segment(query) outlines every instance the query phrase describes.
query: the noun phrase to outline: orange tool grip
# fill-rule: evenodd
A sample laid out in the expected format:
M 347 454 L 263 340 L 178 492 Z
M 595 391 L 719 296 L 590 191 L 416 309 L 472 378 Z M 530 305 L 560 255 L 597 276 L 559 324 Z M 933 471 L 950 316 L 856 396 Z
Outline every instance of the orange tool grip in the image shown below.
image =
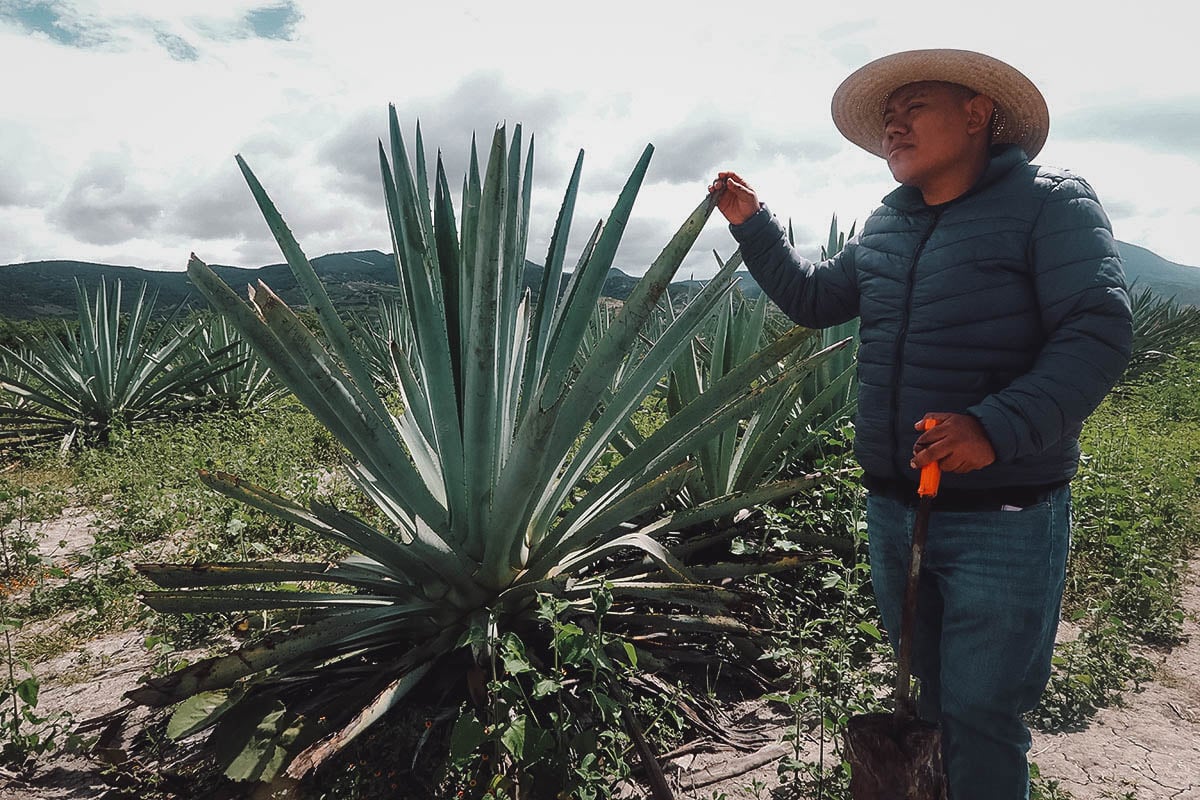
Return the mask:
M 937 495 L 941 476 L 941 469 L 937 461 L 924 466 L 921 470 L 918 492 L 919 497 L 933 497 Z M 924 430 L 928 430 L 934 427 L 937 423 L 936 419 L 931 418 L 924 420 Z

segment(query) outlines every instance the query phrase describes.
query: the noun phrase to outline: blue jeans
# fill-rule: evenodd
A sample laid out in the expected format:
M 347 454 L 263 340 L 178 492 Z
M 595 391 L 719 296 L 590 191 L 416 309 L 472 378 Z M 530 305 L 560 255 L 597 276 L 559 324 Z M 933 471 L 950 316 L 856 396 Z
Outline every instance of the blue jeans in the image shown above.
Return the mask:
M 913 647 L 913 674 L 920 679 L 919 713 L 923 718 L 940 724 L 951 797 L 957 800 L 1025 800 L 1029 791 L 1027 753 L 1032 742 L 1021 715 L 1035 707 L 1048 681 L 1065 580 L 1070 524 L 1070 489 L 1066 486 L 1052 492 L 1041 502 L 1018 511 L 933 511 L 923 560 Z M 868 497 L 867 517 L 873 587 L 884 624 L 896 647 L 916 508 L 875 494 Z

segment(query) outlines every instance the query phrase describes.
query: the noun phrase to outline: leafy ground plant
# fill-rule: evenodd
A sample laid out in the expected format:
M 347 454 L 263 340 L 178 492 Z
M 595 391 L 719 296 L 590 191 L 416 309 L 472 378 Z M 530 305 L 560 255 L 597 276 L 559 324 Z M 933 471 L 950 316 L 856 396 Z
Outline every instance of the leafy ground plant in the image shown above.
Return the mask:
M 1057 646 L 1049 687 L 1030 718 L 1031 724 L 1050 730 L 1076 727 L 1091 717 L 1097 709 L 1117 702 L 1128 687 L 1150 677 L 1146 649 L 1169 647 L 1178 642 L 1183 618 L 1180 601 L 1182 565 L 1200 538 L 1200 518 L 1195 500 L 1198 480 L 1194 465 L 1200 457 L 1200 400 L 1195 390 L 1200 374 L 1194 346 L 1175 349 L 1177 356 L 1118 387 L 1087 422 L 1080 440 L 1084 455 L 1072 485 L 1074 516 L 1072 543 L 1063 618 L 1080 629 L 1079 637 Z
M 745 598 L 718 582 L 750 573 L 794 568 L 798 559 L 690 565 L 671 542 L 670 532 L 790 492 L 792 485 L 729 495 L 663 516 L 659 507 L 681 489 L 694 467 L 684 459 L 701 441 L 756 406 L 775 386 L 804 378 L 820 358 L 776 366 L 806 332 L 792 331 L 751 356 L 628 453 L 596 484 L 585 477 L 733 284 L 733 263 L 721 270 L 631 367 L 627 355 L 712 209 L 705 199 L 642 277 L 603 336 L 581 358 L 580 349 L 652 152 L 648 146 L 604 225 L 597 227 L 561 294 L 558 290 L 582 162 L 577 160 L 551 241 L 538 305 L 519 292 L 528 222 L 531 159 L 522 160 L 522 137 L 497 129 L 482 176 L 474 149 L 457 220 L 440 160 L 430 181 L 419 133 L 413 169 L 392 110 L 390 160 L 381 142 L 380 161 L 400 280 L 413 333 L 412 350 L 391 347 L 391 368 L 403 411 L 395 415 L 377 391 L 374 377 L 297 243 L 253 174 L 239 158 L 244 175 L 321 324 L 328 350 L 265 285 L 252 289 L 249 307 L 196 258 L 188 266 L 192 281 L 348 451 L 346 469 L 378 511 L 378 523 L 315 500 L 306 506 L 227 473 L 204 472 L 203 481 L 220 492 L 343 545 L 354 553 L 338 562 L 279 561 L 139 566 L 162 590 L 145 594 L 147 604 L 163 612 L 244 612 L 290 608 L 303 622 L 290 630 L 152 681 L 130 694 L 135 701 L 162 706 L 179 702 L 170 730 L 180 739 L 205 731 L 225 774 L 240 779 L 299 778 L 328 759 L 431 677 L 461 676 L 465 684 L 490 661 L 505 632 L 532 642 L 540 594 L 565 602 L 569 615 L 592 615 L 595 590 L 611 585 L 613 627 L 674 632 L 667 644 L 711 636 L 750 637 L 752 631 L 729 612 Z M 497 758 L 492 769 L 522 785 L 515 764 Z M 637 656 L 662 662 L 677 646 Z
M 20 768 L 48 753 L 69 750 L 82 744 L 82 738 L 73 732 L 73 722 L 70 716 L 61 712 L 46 712 L 38 709 L 41 683 L 27 663 L 17 658 L 13 645 L 13 633 L 20 627 L 20 621 L 9 614 L 10 609 L 4 592 L 0 589 L 0 632 L 3 636 L 6 668 L 0 675 L 0 763 Z
M 618 782 L 630 778 L 632 744 L 622 717 L 629 716 L 628 698 L 622 687 L 636 671 L 637 657 L 634 645 L 604 632 L 604 617 L 612 601 L 609 587 L 601 587 L 592 593 L 595 616 L 568 621 L 569 602 L 544 595 L 539 598 L 537 615 L 548 627 L 549 641 L 545 650 L 552 654 L 552 661 L 542 664 L 534 651 L 512 632 L 502 634 L 498 642 L 488 643 L 492 658 L 486 707 L 480 711 L 464 706 L 450 733 L 448 769 L 451 790 L 474 795 L 477 788 L 499 800 L 521 794 L 511 777 L 515 773 L 530 786 L 545 785 L 560 787 L 559 793 L 585 800 L 612 797 Z M 496 773 L 489 762 L 498 757 L 511 758 L 517 768 L 509 773 Z

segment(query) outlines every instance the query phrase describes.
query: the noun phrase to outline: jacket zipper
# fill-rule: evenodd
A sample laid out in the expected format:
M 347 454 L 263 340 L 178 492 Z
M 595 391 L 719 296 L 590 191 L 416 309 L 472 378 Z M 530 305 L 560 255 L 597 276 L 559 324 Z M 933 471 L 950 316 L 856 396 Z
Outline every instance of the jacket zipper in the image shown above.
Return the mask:
M 891 414 L 891 436 L 894 459 L 899 445 L 899 403 L 904 371 L 904 354 L 912 309 L 912 298 L 915 286 L 915 276 L 919 259 L 934 231 L 941 215 L 941 209 L 936 209 L 933 214 L 932 222 L 915 249 L 905 286 L 905 300 L 898 334 L 895 361 L 896 367 Z M 900 467 L 898 474 L 902 479 L 906 472 L 907 460 L 901 458 L 893 464 Z

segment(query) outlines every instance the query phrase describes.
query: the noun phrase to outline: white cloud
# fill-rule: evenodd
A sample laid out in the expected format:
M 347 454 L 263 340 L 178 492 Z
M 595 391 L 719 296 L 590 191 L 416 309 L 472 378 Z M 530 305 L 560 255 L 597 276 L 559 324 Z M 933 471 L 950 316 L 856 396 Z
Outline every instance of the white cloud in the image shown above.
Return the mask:
M 6 119 L 0 135 L 0 262 L 68 257 L 181 268 L 190 249 L 211 261 L 251 266 L 280 259 L 231 157 L 241 151 L 273 196 L 309 254 L 389 245 L 379 187 L 376 138 L 387 138 L 387 103 L 394 103 L 411 148 L 413 122 L 420 118 L 430 157 L 442 147 L 452 191 L 460 187 L 472 129 L 484 153 L 496 122 L 522 123 L 536 135 L 537 151 L 529 257 L 541 261 L 576 151 L 587 150 L 572 249 L 576 253 L 598 217 L 606 214 L 647 141 L 658 148 L 617 263 L 633 272 L 645 267 L 701 197 L 714 169 L 734 168 L 751 181 L 781 219 L 793 219 L 802 248 L 814 253 L 834 212 L 845 225 L 862 220 L 892 186 L 883 163 L 841 140 L 828 116 L 829 98 L 844 75 L 868 59 L 909 47 L 950 46 L 987 50 L 1023 69 L 1040 85 L 1052 107 L 1053 130 L 1042 160 L 1074 168 L 1091 180 L 1108 204 L 1118 235 L 1183 263 L 1200 263 L 1195 243 L 1181 238 L 1196 207 L 1187 188 L 1198 179 L 1192 118 L 1148 126 L 1132 103 L 1195 110 L 1187 26 L 1161 24 L 1143 4 L 1018 2 L 986 14 L 952 1 L 860 8 L 846 3 L 822 8 L 771 0 L 734 12 L 725 3 L 613 0 L 582 14 L 560 2 L 381 4 L 350 0 L 294 0 L 291 13 L 277 0 L 55 0 L 54 7 L 97 40 L 93 47 L 67 46 L 0 15 L 0 69 L 22 79 L 5 83 Z M 711 275 L 711 248 L 733 250 L 722 221 L 714 218 L 684 269 Z M 252 35 L 253 11 L 283 6 L 278 39 Z

